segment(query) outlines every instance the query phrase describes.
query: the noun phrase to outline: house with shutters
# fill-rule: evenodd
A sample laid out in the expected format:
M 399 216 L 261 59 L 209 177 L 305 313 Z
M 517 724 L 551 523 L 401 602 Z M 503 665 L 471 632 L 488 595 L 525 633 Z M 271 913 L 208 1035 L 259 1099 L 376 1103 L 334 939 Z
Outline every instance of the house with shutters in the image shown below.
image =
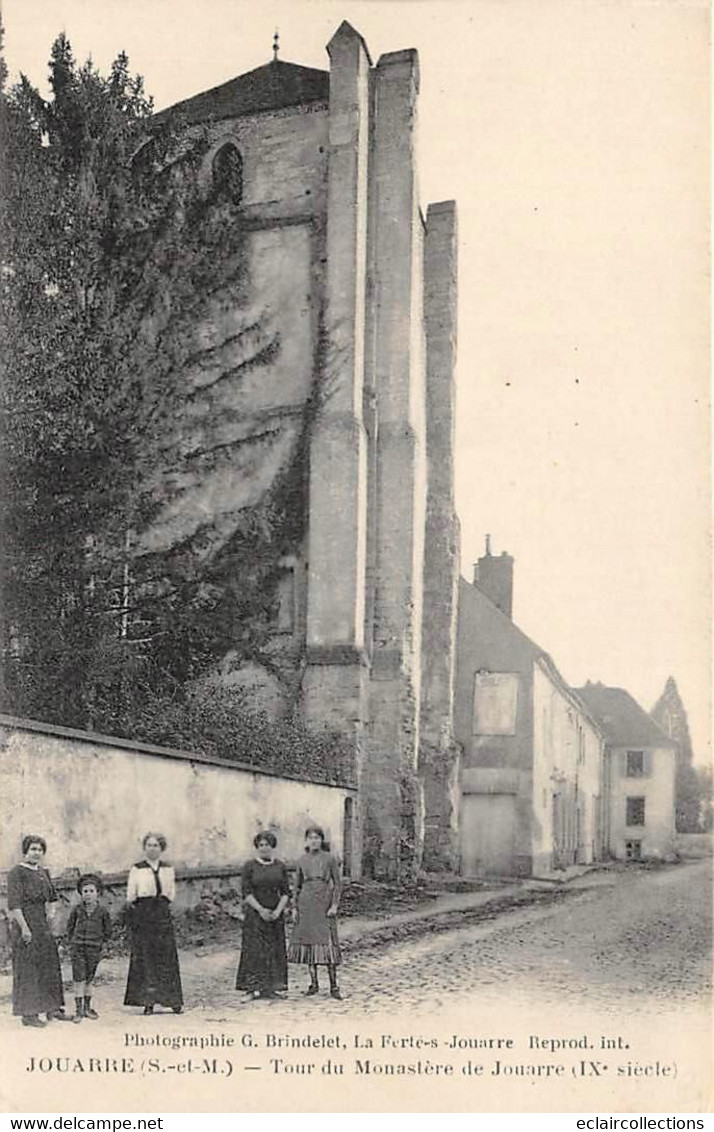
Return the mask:
M 607 819 L 609 852 L 612 857 L 625 860 L 666 859 L 674 853 L 676 742 L 668 737 L 625 689 L 589 682 L 576 692 L 597 722 L 605 737 L 605 775 L 608 803 Z

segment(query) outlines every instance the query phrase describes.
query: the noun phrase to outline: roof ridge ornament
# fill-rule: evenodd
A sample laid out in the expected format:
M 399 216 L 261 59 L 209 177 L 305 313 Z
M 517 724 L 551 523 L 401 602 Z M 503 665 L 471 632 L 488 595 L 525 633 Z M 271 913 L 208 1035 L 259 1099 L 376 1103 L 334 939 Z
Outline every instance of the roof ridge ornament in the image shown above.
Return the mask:
M 279 51 L 280 45 L 279 38 L 279 30 L 276 26 L 275 32 L 273 38 L 272 48 L 273 54 L 273 62 L 277 62 L 279 59 Z

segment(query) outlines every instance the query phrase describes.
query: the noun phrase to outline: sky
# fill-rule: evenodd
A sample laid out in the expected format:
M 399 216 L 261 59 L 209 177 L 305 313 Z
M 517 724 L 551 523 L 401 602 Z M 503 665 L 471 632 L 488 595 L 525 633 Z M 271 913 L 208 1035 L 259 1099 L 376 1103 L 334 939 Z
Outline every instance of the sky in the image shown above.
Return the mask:
M 275 27 L 280 31 L 281 59 L 327 69 L 325 45 L 343 18 L 363 33 L 374 61 L 384 52 L 416 46 L 420 57 L 419 141 L 421 203 L 455 198 L 459 214 L 459 333 L 456 500 L 462 531 L 462 572 L 469 578 L 488 531 L 495 553 L 505 549 L 515 557 L 514 618 L 552 657 L 571 685 L 590 679 L 626 687 L 648 711 L 672 674 L 688 710 L 697 762 L 709 758 L 711 671 L 708 256 L 709 136 L 708 11 L 701 0 L 349 0 L 262 0 L 3 0 L 6 55 L 12 78 L 21 70 L 42 84 L 52 39 L 65 29 L 80 60 L 90 54 L 101 70 L 124 48 L 159 109 L 268 61 Z

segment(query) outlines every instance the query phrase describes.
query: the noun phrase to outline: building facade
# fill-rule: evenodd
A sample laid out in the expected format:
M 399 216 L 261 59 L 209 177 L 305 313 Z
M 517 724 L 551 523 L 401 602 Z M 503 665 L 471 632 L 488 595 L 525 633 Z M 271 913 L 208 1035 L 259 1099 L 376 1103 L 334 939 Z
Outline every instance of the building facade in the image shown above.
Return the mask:
M 667 736 L 625 689 L 589 682 L 577 693 L 598 721 L 606 739 L 605 768 L 608 785 L 608 846 L 610 855 L 618 860 L 667 859 L 673 858 L 675 847 L 675 801 L 676 743 Z
M 493 556 L 487 543 L 486 553 L 476 564 L 473 584 L 460 581 L 457 655 L 456 734 L 463 748 L 461 768 L 460 868 L 465 875 L 538 875 L 601 859 L 606 851 L 605 806 L 603 795 L 604 737 L 591 713 L 559 673 L 551 658 L 512 622 L 513 559 L 507 554 Z
M 240 536 L 240 515 L 286 480 L 305 478 L 296 533 L 278 561 L 280 607 L 268 664 L 225 656 L 216 679 L 244 690 L 271 715 L 299 710 L 311 726 L 337 728 L 355 742 L 359 803 L 351 820 L 353 858 L 375 877 L 408 878 L 425 862 L 450 865 L 456 852 L 457 760 L 453 734 L 454 655 L 458 565 L 458 531 L 453 499 L 457 236 L 455 203 L 442 201 L 422 211 L 418 186 L 417 133 L 419 66 L 416 50 L 392 51 L 373 64 L 363 38 L 345 22 L 328 43 L 329 71 L 300 67 L 278 59 L 165 111 L 156 120 L 180 128 L 184 148 L 201 143 L 198 184 L 232 195 L 242 233 L 242 273 L 239 291 L 218 287 L 189 330 L 203 350 L 200 365 L 183 370 L 205 447 L 221 451 L 221 459 L 184 483 L 144 537 L 142 552 L 164 553 L 183 531 L 210 516 L 226 547 Z M 200 418 L 208 389 L 214 401 Z
M 456 677 L 455 730 L 463 749 L 461 768 L 460 869 L 466 875 L 543 875 L 609 858 L 620 860 L 668 859 L 673 855 L 675 832 L 675 746 L 626 690 L 590 683 L 576 690 L 568 685 L 548 655 L 512 622 L 513 560 L 508 554 L 492 555 L 488 538 L 485 555 L 475 564 L 473 584 L 460 580 Z

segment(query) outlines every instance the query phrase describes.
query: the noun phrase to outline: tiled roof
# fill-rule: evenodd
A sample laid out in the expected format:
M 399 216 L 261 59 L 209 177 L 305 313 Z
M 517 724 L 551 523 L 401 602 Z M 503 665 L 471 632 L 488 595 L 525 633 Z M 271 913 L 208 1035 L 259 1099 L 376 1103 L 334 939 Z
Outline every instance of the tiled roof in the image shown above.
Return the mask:
M 577 694 L 585 703 L 602 728 L 610 745 L 616 747 L 630 746 L 635 747 L 676 747 L 676 743 L 663 732 L 646 712 L 624 688 L 608 687 L 600 683 L 588 683 L 584 687 L 576 689 Z
M 530 638 L 512 619 L 502 612 L 478 586 L 461 577 L 459 581 L 459 602 L 470 602 L 473 609 L 480 614 L 480 620 L 487 612 L 491 624 L 499 627 L 499 631 L 519 640 L 524 648 L 531 654 L 534 663 L 539 663 L 545 667 L 551 680 L 569 700 L 575 704 L 598 730 L 602 731 L 598 722 L 586 703 L 582 701 L 576 689 L 572 688 L 561 674 L 551 656 L 539 645 Z
M 274 60 L 216 87 L 179 102 L 155 115 L 157 123 L 177 113 L 188 124 L 213 121 L 318 102 L 326 102 L 329 97 L 329 72 Z

